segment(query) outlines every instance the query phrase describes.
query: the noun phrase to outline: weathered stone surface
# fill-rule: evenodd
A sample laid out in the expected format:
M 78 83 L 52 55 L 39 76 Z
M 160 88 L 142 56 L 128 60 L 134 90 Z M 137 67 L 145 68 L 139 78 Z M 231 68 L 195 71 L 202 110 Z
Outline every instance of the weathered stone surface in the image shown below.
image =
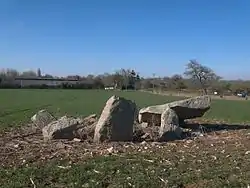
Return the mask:
M 134 115 L 134 123 L 137 123 L 135 124 L 139 123 L 138 120 L 139 113 L 139 109 L 136 107 Z
M 179 120 L 177 115 L 174 110 L 170 109 L 172 108 L 168 108 L 162 113 L 161 118 L 161 126 L 159 130 L 159 140 L 162 141 L 169 141 L 182 138 L 181 137 L 182 133 L 181 127 L 180 129 L 179 125 Z
M 80 119 L 79 122 L 80 124 L 77 129 L 75 133 L 75 137 L 82 139 L 80 140 L 85 140 L 92 141 L 94 136 L 95 128 L 96 125 L 98 120 L 96 114 L 91 114 L 93 115 L 90 115 L 84 118 L 85 119 Z
M 198 117 L 202 117 L 206 111 L 210 109 L 211 102 L 211 98 L 207 95 L 204 96 L 200 96 L 187 99 L 173 102 L 161 105 L 150 106 L 145 108 L 142 108 L 139 112 L 139 122 L 147 122 L 151 124 L 152 124 L 153 121 L 155 125 L 160 125 L 161 119 L 161 115 L 165 110 L 169 108 L 175 111 L 175 112 L 178 116 L 181 122 L 185 119 L 190 119 Z
M 159 126 L 161 122 L 161 113 L 156 113 L 152 110 L 148 111 L 148 113 L 145 109 L 145 111 L 141 111 L 138 116 L 138 122 L 140 123 L 144 123 L 142 122 L 148 123 L 149 126 Z
M 52 122 L 46 126 L 42 129 L 43 135 L 45 140 L 58 139 L 68 139 L 79 138 L 83 140 L 87 139 L 92 140 L 94 135 L 95 127 L 95 126 L 97 122 L 97 116 L 95 113 L 84 118 L 76 118 L 64 116 L 57 120 Z
M 205 96 L 201 96 L 195 97 L 189 99 L 178 101 L 174 101 L 176 102 L 169 103 L 169 107 L 175 111 L 179 118 L 179 119 L 183 120 L 184 119 L 192 119 L 198 117 L 202 117 L 205 113 L 207 111 L 210 109 L 211 101 L 211 100 L 210 96 L 206 95 Z
M 77 118 L 78 122 L 84 126 L 88 126 L 93 124 L 97 122 L 98 121 L 97 116 L 96 114 L 92 114 L 88 116 L 83 118 L 84 119 L 80 118 Z
M 95 129 L 97 122 L 94 123 L 83 127 L 82 127 L 78 129 L 77 128 L 76 135 L 75 137 L 79 137 L 82 141 L 83 140 L 93 141 L 95 130 Z
M 31 117 L 31 121 L 37 126 L 41 128 L 44 127 L 53 121 L 56 120 L 49 112 L 43 109 L 43 110 L 38 111 L 35 115 Z
M 106 103 L 106 104 L 99 119 L 95 129 L 94 140 L 96 142 L 101 142 L 106 140 L 109 141 L 131 141 L 133 138 L 133 126 L 136 110 L 136 104 L 133 102 L 124 98 L 116 96 L 112 96 Z
M 158 140 L 159 136 L 159 128 L 161 127 L 155 126 L 147 126 L 147 123 L 143 123 L 141 124 L 135 124 L 134 127 L 134 136 L 133 141 L 135 142 L 150 141 L 154 141 Z
M 45 141 L 53 139 L 72 139 L 77 136 L 75 136 L 75 131 L 77 131 L 79 125 L 80 125 L 77 119 L 65 116 L 64 116 L 59 119 L 50 123 L 42 129 L 43 136 Z

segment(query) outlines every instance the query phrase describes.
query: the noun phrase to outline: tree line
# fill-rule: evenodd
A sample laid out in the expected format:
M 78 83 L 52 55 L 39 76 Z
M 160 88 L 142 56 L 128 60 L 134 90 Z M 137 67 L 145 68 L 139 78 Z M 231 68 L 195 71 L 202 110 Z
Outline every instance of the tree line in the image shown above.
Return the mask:
M 53 86 L 55 88 L 84 89 L 103 89 L 106 87 L 111 87 L 115 89 L 146 90 L 154 90 L 195 91 L 200 90 L 206 94 L 210 92 L 216 91 L 221 94 L 233 93 L 242 92 L 250 92 L 250 81 L 236 80 L 232 81 L 224 80 L 218 75 L 210 68 L 202 64 L 195 60 L 190 60 L 186 66 L 186 70 L 181 74 L 176 74 L 170 77 L 166 76 L 162 77 L 155 77 L 155 76 L 147 78 L 140 76 L 140 73 L 135 70 L 129 69 L 121 69 L 112 73 L 106 73 L 99 75 L 90 75 L 86 76 L 74 75 L 69 75 L 65 77 L 59 77 L 47 74 L 41 76 L 41 71 L 39 68 L 37 72 L 31 71 L 27 71 L 21 73 L 14 69 L 8 69 L 0 71 L 0 88 L 18 88 L 22 86 L 15 84 L 14 80 L 18 77 L 21 78 L 31 78 L 50 79 L 54 79 L 77 80 L 76 84 L 71 84 L 70 82 L 66 82 L 58 86 Z M 44 85 L 33 85 L 26 87 L 33 88 L 48 88 L 52 86 Z

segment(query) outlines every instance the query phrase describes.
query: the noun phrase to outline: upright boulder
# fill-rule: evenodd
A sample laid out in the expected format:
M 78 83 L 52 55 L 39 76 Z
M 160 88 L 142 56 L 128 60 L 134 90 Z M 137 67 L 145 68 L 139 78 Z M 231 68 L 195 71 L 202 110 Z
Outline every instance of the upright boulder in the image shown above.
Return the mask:
M 116 96 L 112 96 L 106 103 L 106 104 L 98 121 L 95 128 L 94 140 L 95 142 L 110 141 L 132 141 L 133 137 L 133 126 L 135 119 L 136 109 L 136 104 L 133 102 L 124 98 Z
M 43 110 L 38 111 L 35 115 L 31 117 L 31 120 L 37 127 L 42 128 L 44 127 L 53 121 L 56 120 L 48 111 L 43 109 Z
M 157 125 L 161 125 L 161 116 L 164 111 L 169 108 L 175 111 L 180 121 L 184 120 L 185 119 L 191 119 L 199 117 L 202 117 L 205 113 L 207 111 L 210 109 L 211 102 L 211 98 L 207 95 L 203 96 L 200 96 L 187 99 L 173 102 L 161 105 L 150 106 L 145 108 L 142 108 L 139 112 L 139 122 L 146 122 L 150 124 L 152 124 L 152 120 Z
M 170 109 L 172 108 L 168 108 L 162 113 L 161 118 L 161 126 L 159 130 L 159 140 L 162 141 L 169 141 L 173 140 L 180 139 L 182 135 L 182 130 L 179 126 L 179 119 L 177 115 L 174 110 Z

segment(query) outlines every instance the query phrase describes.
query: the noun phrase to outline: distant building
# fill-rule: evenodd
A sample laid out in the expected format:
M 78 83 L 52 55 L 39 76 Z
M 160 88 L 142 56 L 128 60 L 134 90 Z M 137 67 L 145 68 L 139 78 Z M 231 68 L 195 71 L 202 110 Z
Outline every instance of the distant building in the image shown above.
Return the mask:
M 112 86 L 110 87 L 106 87 L 103 89 L 108 90 L 114 90 L 116 88 Z
M 78 80 L 74 79 L 68 79 L 52 78 L 30 78 L 19 77 L 15 78 L 15 83 L 21 85 L 21 87 L 29 86 L 36 85 L 34 86 L 40 85 L 55 86 L 63 84 L 74 84 L 78 83 Z

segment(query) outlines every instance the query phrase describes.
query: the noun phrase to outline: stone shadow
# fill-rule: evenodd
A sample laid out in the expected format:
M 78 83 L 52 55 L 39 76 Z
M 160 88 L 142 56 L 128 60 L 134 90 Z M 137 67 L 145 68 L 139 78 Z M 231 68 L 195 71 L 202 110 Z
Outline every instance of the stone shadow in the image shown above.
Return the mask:
M 205 135 L 212 132 L 226 131 L 235 130 L 250 129 L 250 125 L 230 124 L 207 124 L 189 123 L 185 123 L 180 125 L 180 127 L 185 129 L 187 130 L 184 130 L 181 138 L 173 137 L 173 134 L 170 132 L 166 133 L 166 134 L 165 138 L 169 138 L 167 140 L 161 141 L 158 136 L 159 126 L 150 126 L 146 128 L 141 128 L 137 129 L 134 131 L 133 142 L 138 143 L 136 142 L 141 142 L 145 141 L 150 142 L 164 142 L 180 140 L 188 139 L 197 137 Z
M 195 123 L 183 123 L 185 124 L 181 124 L 180 127 L 183 128 L 190 130 L 190 131 L 185 132 L 182 139 L 186 139 L 190 137 L 198 136 L 202 134 L 204 134 L 204 135 L 208 133 L 214 132 L 227 131 L 235 130 L 250 129 L 250 125 L 231 124 L 224 124 L 226 123 L 220 124 L 213 124 L 205 123 L 201 124 Z
M 250 125 L 231 124 L 206 124 L 202 123 L 204 124 L 192 123 L 187 123 L 180 125 L 180 127 L 189 129 L 194 130 L 200 129 L 202 128 L 206 129 L 206 133 L 207 131 L 212 132 L 216 131 L 231 130 L 237 130 L 246 129 L 250 129 Z

